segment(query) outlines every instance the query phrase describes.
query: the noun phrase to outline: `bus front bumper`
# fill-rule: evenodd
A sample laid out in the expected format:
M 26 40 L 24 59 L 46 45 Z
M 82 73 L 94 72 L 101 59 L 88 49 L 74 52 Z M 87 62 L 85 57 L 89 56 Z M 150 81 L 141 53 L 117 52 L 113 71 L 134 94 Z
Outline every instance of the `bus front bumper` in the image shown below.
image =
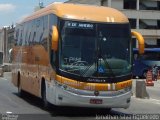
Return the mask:
M 97 96 L 94 95 L 94 91 L 78 90 L 76 88 L 76 94 L 74 90 L 74 92 L 68 91 L 64 89 L 57 87 L 56 94 L 56 105 L 61 106 L 69 106 L 82 107 L 86 107 L 103 108 L 128 108 L 130 105 L 131 94 L 131 90 L 130 90 L 126 92 L 122 93 L 122 90 L 121 93 L 123 94 L 116 95 L 112 95 L 113 92 L 114 94 L 114 91 L 110 92 L 112 93 L 108 95 L 106 95 L 107 91 L 99 91 L 100 94 Z M 115 91 L 115 93 L 118 92 L 120 91 Z

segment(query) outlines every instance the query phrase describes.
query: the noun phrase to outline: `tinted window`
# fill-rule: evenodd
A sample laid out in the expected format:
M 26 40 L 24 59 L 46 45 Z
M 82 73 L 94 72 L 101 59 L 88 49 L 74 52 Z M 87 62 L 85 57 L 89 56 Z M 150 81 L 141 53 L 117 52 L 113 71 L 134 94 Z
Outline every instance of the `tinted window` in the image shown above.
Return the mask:
M 19 33 L 19 29 L 18 25 L 15 29 L 14 38 L 14 40 L 16 44 L 14 45 L 18 45 L 18 41 Z
M 42 42 L 43 29 L 43 17 L 36 19 L 36 43 L 40 43 L 41 40 Z
M 24 25 L 18 25 L 16 26 L 15 35 L 15 40 L 17 45 L 21 45 L 25 46 L 27 45 L 42 44 L 47 50 L 47 42 L 49 35 L 49 28 L 48 30 L 49 25 L 48 20 L 49 22 L 48 18 L 48 14 L 47 16 L 43 16 L 39 18 L 29 21 L 25 23 L 22 24 Z
M 20 25 L 19 28 L 19 34 L 18 38 L 17 45 L 22 45 L 23 35 L 23 25 Z

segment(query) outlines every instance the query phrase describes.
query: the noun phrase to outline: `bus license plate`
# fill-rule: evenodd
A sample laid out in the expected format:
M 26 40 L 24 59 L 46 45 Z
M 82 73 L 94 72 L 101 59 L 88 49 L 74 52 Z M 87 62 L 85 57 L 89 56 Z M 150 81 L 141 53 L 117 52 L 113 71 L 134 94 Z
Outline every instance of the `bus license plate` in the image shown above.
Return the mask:
M 102 104 L 103 100 L 101 99 L 90 99 L 90 104 Z

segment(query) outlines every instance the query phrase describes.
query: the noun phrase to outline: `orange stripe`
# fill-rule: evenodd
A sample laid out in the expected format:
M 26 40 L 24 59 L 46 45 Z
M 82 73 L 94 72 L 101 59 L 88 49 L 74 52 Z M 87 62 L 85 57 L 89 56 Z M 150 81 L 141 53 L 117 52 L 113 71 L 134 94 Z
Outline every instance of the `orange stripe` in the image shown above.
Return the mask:
M 102 83 L 91 83 L 81 82 L 67 78 L 57 75 L 56 76 L 56 80 L 61 83 L 64 84 L 65 84 L 76 89 L 86 90 L 95 91 L 95 90 L 100 91 L 113 91 L 113 89 L 112 84 Z M 127 80 L 127 81 L 116 83 L 115 84 L 115 90 L 125 89 L 123 88 L 127 87 L 132 86 L 132 80 Z M 110 88 L 109 90 L 109 86 L 110 84 Z
M 119 90 L 127 87 L 132 86 L 132 80 L 126 80 L 128 81 L 124 81 L 122 82 L 116 83 L 116 87 L 115 85 L 116 90 Z

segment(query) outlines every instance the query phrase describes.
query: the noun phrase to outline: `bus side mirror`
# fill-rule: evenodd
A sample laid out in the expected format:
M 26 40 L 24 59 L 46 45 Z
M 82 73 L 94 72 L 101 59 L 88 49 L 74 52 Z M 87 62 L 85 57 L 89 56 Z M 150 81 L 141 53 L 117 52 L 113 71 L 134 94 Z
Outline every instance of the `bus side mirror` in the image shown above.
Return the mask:
M 58 47 L 58 39 L 59 37 L 58 30 L 56 26 L 53 26 L 52 29 L 52 50 L 57 51 Z
M 135 36 L 138 41 L 138 44 L 139 54 L 143 54 L 144 53 L 145 43 L 143 36 L 139 33 L 135 31 L 133 31 L 131 32 L 132 36 Z

